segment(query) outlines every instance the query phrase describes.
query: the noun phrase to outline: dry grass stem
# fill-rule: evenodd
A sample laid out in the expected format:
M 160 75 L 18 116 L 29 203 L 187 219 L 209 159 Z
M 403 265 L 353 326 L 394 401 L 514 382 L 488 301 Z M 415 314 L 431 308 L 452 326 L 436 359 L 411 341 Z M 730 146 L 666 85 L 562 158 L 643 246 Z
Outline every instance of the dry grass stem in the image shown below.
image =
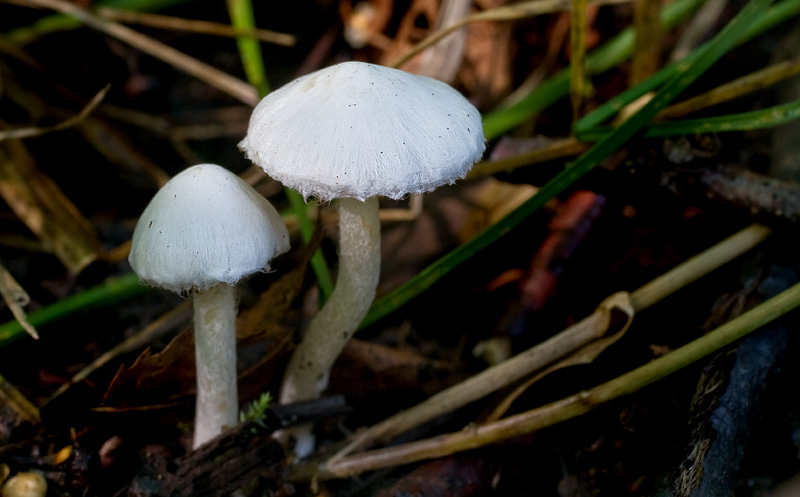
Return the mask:
M 100 5 L 95 11 L 98 15 L 106 19 L 126 23 L 135 23 L 151 27 L 228 37 L 251 37 L 264 42 L 290 47 L 296 45 L 296 37 L 292 35 L 263 29 L 245 30 L 238 30 L 229 25 L 213 22 L 187 19 L 144 12 L 137 12 L 117 9 Z
M 800 298 L 800 283 L 767 302 L 688 344 L 625 374 L 589 390 L 580 392 L 555 402 L 498 421 L 477 426 L 469 426 L 460 432 L 447 434 L 420 441 L 354 455 L 322 468 L 319 477 L 348 477 L 367 471 L 395 466 L 449 455 L 463 451 L 477 448 L 545 428 L 586 413 L 612 400 L 632 393 L 651 384 L 729 344 L 796 307 Z
M 472 180 L 493 175 L 498 173 L 507 172 L 522 167 L 553 160 L 580 155 L 590 148 L 590 144 L 583 143 L 574 138 L 566 138 L 554 142 L 543 148 L 520 154 L 508 158 L 491 161 L 485 161 L 475 165 L 466 178 Z
M 656 116 L 656 120 L 666 120 L 678 118 L 699 110 L 713 106 L 765 88 L 778 82 L 800 73 L 800 57 L 796 57 L 790 60 L 781 62 L 729 82 L 702 94 L 669 106 Z
M 630 327 L 635 313 L 630 301 L 629 295 L 625 292 L 620 292 L 611 296 L 606 302 L 613 301 L 613 308 L 625 313 L 626 318 L 622 326 L 616 331 L 609 335 L 607 334 L 587 344 L 563 359 L 541 371 L 518 386 L 495 407 L 483 422 L 492 422 L 501 418 L 510 408 L 514 401 L 536 382 L 555 371 L 573 366 L 590 364 L 605 350 L 620 339 Z
M 51 132 L 65 129 L 79 123 L 85 119 L 101 102 L 110 88 L 108 85 L 95 95 L 87 105 L 83 108 L 79 114 L 57 125 L 49 127 L 31 127 L 0 131 L 0 141 L 11 139 L 20 139 L 38 136 Z
M 171 47 L 118 23 L 104 19 L 77 5 L 63 0 L 25 0 L 30 4 L 51 9 L 70 16 L 95 29 L 129 44 L 144 52 L 156 57 L 236 98 L 249 105 L 254 106 L 259 100 L 256 89 L 250 85 L 224 72 L 210 66 Z
M 349 458 L 348 454 L 379 442 L 384 442 L 405 431 L 476 400 L 574 352 L 584 345 L 605 335 L 614 309 L 621 309 L 631 319 L 634 312 L 639 312 L 744 253 L 766 239 L 771 232 L 768 228 L 754 224 L 729 237 L 638 289 L 630 294 L 630 305 L 620 306 L 618 298 L 612 297 L 606 300 L 593 314 L 557 335 L 442 392 L 415 406 L 405 410 L 355 435 L 349 443 L 326 463 L 328 470 L 337 475 L 347 473 L 345 460 Z
M 772 232 L 770 228 L 757 224 L 752 224 L 671 270 L 648 283 L 631 293 L 631 301 L 636 312 L 641 312 L 669 295 L 682 288 L 753 248 L 766 239 Z
M 632 60 L 630 83 L 633 86 L 645 80 L 655 73 L 661 65 L 661 51 L 662 33 L 660 20 L 662 7 L 662 0 L 637 0 L 634 4 L 634 29 L 636 42 Z
M 580 392 L 555 402 L 497 421 L 474 426 L 468 426 L 460 432 L 446 434 L 415 442 L 375 450 L 331 460 L 318 468 L 299 467 L 295 477 L 341 478 L 356 475 L 366 471 L 391 467 L 453 454 L 462 451 L 473 449 L 545 428 L 586 413 L 612 400 L 635 392 L 728 345 L 797 307 L 800 303 L 800 283 L 779 295 L 699 338 L 663 356 L 620 376 L 589 390 Z
M 551 338 L 458 384 L 431 397 L 427 400 L 357 434 L 347 446 L 329 461 L 329 466 L 335 466 L 338 460 L 355 450 L 381 442 L 385 442 L 404 432 L 469 403 L 516 381 L 533 372 L 566 356 L 588 343 L 605 335 L 611 322 L 612 314 L 620 303 L 618 296 L 608 299 L 597 308 L 593 314 Z M 623 307 L 622 312 L 628 313 Z
M 572 110 L 572 122 L 576 123 L 581 115 L 586 88 L 586 70 L 585 66 L 586 44 L 587 14 L 588 0 L 571 0 L 570 19 L 570 87 L 569 91 Z

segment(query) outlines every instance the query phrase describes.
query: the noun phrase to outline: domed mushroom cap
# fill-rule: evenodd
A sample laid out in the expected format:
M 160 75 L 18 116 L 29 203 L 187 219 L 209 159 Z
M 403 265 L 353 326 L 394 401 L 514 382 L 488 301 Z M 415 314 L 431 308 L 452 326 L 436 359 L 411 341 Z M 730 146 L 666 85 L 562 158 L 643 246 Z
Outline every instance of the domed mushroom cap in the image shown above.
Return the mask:
M 175 176 L 156 193 L 137 222 L 133 235 L 129 261 L 133 269 L 142 281 L 181 294 L 193 289 L 204 290 L 222 282 L 232 285 L 242 278 L 256 272 L 269 270 L 270 260 L 289 249 L 289 234 L 278 213 L 271 203 L 235 174 L 217 165 L 203 164 L 191 167 Z
M 480 114 L 458 91 L 438 80 L 368 63 L 346 62 L 301 77 L 266 96 L 256 107 L 251 117 L 247 136 L 239 145 L 249 159 L 271 176 L 308 197 L 313 196 L 325 201 L 341 197 L 366 198 L 380 195 L 398 199 L 409 193 L 422 193 L 463 178 L 486 149 Z

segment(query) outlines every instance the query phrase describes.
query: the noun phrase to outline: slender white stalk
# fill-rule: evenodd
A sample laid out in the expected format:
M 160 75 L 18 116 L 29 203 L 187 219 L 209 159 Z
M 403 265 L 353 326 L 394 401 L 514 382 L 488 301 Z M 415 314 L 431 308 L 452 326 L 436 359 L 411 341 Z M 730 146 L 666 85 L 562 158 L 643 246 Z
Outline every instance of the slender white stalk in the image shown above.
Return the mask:
M 335 287 L 329 299 L 316 316 L 312 319 L 290 361 L 285 374 L 280 397 L 282 403 L 316 399 L 327 386 L 329 372 L 334 362 L 365 316 L 374 298 L 379 277 L 380 265 L 380 225 L 378 215 L 378 199 L 373 197 L 363 202 L 355 199 L 343 198 L 338 200 L 339 222 L 339 268 Z
M 196 448 L 221 433 L 225 428 L 234 426 L 238 421 L 238 399 L 237 390 L 235 322 L 237 305 L 234 287 L 221 283 L 205 291 L 193 293 L 195 347 L 196 357 L 197 385 L 196 410 L 193 447 Z

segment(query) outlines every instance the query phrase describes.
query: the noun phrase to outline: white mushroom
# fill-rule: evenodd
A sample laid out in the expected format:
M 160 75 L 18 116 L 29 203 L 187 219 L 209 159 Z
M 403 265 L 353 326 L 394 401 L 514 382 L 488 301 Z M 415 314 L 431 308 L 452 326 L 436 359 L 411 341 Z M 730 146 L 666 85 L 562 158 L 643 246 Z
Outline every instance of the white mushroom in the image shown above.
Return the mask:
M 265 97 L 254 110 L 246 137 L 239 145 L 249 158 L 269 175 L 301 193 L 306 198 L 315 197 L 321 201 L 338 199 L 339 223 L 339 262 L 336 286 L 330 298 L 304 332 L 303 339 L 290 361 L 280 396 L 283 403 L 317 398 L 327 385 L 329 371 L 335 359 L 363 319 L 374 298 L 380 269 L 380 233 L 377 196 L 399 199 L 411 193 L 423 193 L 463 178 L 486 149 L 479 112 L 457 91 L 443 82 L 394 69 L 361 62 L 346 62 L 301 77 Z
M 193 297 L 197 382 L 197 392 L 194 443 L 195 448 L 237 423 L 238 403 L 236 376 L 236 353 L 235 324 L 237 301 L 234 286 L 237 281 L 256 272 L 269 270 L 271 259 L 289 249 L 289 238 L 287 230 L 275 208 L 261 195 L 235 174 L 217 165 L 201 164 L 187 169 L 174 177 L 158 191 L 143 212 L 134 230 L 129 262 L 142 282 Z

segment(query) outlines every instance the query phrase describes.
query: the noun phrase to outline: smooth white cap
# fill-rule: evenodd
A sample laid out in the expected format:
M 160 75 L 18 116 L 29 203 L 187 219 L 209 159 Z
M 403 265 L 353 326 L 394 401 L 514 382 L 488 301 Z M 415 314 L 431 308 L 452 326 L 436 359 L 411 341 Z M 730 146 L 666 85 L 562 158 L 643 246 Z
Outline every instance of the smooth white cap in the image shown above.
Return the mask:
M 325 202 L 342 196 L 363 200 L 368 197 L 383 196 L 398 199 L 410 193 L 422 193 L 463 178 L 484 153 L 485 145 L 481 117 L 476 108 L 455 89 L 438 80 L 368 63 L 344 62 L 301 77 L 266 96 L 256 107 L 251 117 L 247 136 L 239 145 L 248 158 L 273 178 L 298 191 L 306 198 L 313 196 Z
M 129 261 L 133 269 L 143 282 L 182 294 L 194 289 L 202 291 L 222 282 L 232 285 L 242 278 L 256 272 L 269 270 L 270 260 L 289 249 L 289 234 L 281 218 L 271 203 L 235 174 L 217 165 L 203 164 L 188 168 L 175 176 L 157 192 L 140 217 L 133 234 Z

